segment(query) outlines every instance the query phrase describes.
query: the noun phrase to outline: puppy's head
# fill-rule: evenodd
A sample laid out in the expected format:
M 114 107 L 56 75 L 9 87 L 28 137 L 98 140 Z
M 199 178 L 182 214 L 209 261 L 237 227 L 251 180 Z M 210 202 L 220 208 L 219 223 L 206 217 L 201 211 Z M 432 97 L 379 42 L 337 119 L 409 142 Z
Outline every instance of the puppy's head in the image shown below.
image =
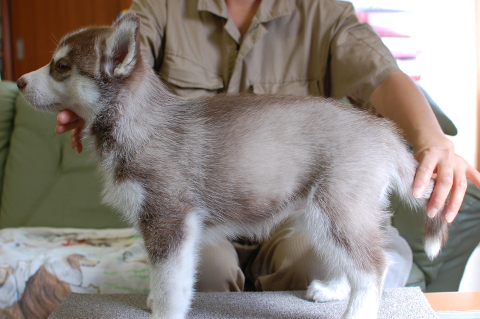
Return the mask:
M 92 27 L 80 30 L 64 37 L 59 44 L 49 64 L 35 71 L 24 75 L 18 80 L 17 85 L 28 102 L 35 108 L 43 111 L 58 112 L 69 108 L 87 121 L 91 120 L 103 105 L 119 94 L 123 83 L 130 76 L 141 59 L 137 34 L 138 36 L 139 21 L 135 14 L 129 13 L 115 22 L 112 27 Z

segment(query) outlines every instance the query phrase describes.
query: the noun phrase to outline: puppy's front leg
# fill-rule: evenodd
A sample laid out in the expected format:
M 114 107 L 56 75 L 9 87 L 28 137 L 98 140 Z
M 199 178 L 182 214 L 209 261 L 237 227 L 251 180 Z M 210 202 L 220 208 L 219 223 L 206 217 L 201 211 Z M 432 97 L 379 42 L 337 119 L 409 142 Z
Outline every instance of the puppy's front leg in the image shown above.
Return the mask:
M 161 216 L 150 216 L 141 222 L 141 227 L 151 266 L 150 279 L 150 292 L 147 305 L 152 311 L 151 319 L 182 319 L 186 317 L 193 295 L 197 258 L 198 234 L 201 226 L 195 213 L 190 213 L 181 223 L 181 218 L 176 218 L 174 223 L 166 222 Z

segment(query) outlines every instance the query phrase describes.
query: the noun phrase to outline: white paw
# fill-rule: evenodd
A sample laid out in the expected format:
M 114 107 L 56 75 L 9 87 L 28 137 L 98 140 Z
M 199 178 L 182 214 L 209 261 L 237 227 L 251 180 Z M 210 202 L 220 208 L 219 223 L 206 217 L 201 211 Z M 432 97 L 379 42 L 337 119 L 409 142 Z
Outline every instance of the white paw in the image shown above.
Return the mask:
M 148 299 L 147 297 L 146 310 L 151 311 L 152 311 L 153 299 L 149 293 Z
M 163 315 L 153 314 L 148 318 L 151 319 L 185 319 L 184 316 L 173 316 Z
M 185 319 L 185 315 L 182 313 L 165 313 L 162 311 L 152 309 L 152 313 L 149 319 Z
M 179 304 L 177 303 L 172 307 L 168 307 L 165 303 L 160 300 L 156 300 L 150 293 L 147 299 L 146 310 L 150 311 L 151 315 L 149 319 L 185 319 L 185 313 L 189 311 L 182 308 L 179 309 L 175 306 Z
M 184 316 L 172 316 L 160 314 L 153 314 L 148 318 L 151 319 L 185 319 Z
M 323 282 L 318 280 L 314 280 L 309 286 L 307 290 L 306 295 L 307 299 L 316 302 L 321 302 L 338 301 L 343 300 L 347 298 L 349 293 L 349 286 L 341 282 L 334 283 L 330 282 Z

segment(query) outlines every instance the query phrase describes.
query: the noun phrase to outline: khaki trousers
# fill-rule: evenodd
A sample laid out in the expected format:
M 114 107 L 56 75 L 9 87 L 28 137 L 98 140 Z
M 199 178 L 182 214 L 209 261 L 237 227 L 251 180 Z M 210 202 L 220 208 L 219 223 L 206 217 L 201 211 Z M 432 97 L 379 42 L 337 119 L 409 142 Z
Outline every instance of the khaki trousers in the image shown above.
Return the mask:
M 302 237 L 297 234 L 291 224 L 287 222 L 274 231 L 270 238 L 257 245 L 242 245 L 233 243 L 226 239 L 213 246 L 204 247 L 200 256 L 200 264 L 198 269 L 196 291 L 269 291 L 292 290 L 306 290 L 311 281 L 315 279 L 321 280 L 326 278 L 328 271 L 321 260 L 316 256 L 310 243 L 306 242 Z M 412 263 L 411 251 L 406 241 L 401 238 L 393 227 L 389 227 L 389 237 L 393 238 L 387 248 L 390 259 L 394 259 L 386 275 L 390 287 L 399 287 L 405 285 L 411 269 Z

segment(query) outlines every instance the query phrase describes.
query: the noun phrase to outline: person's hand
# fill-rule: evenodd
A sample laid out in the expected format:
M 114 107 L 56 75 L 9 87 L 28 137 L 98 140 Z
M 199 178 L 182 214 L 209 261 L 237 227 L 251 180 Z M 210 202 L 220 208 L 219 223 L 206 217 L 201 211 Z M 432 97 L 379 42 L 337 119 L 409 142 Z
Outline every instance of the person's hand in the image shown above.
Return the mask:
M 403 72 L 398 70 L 393 72 L 375 89 L 370 98 L 370 102 L 381 115 L 393 121 L 401 131 L 404 138 L 415 149 L 415 157 L 419 164 L 413 184 L 413 195 L 417 198 L 423 197 L 432 178 L 436 179 L 436 184 L 427 206 L 427 215 L 432 218 L 441 210 L 450 194 L 448 202 L 444 210 L 446 221 L 452 222 L 459 210 L 467 188 L 467 180 L 471 181 L 480 188 L 480 173 L 477 171 L 462 158 L 455 153 L 453 142 L 446 137 L 427 100 L 417 84 Z
M 72 131 L 70 139 L 71 143 L 72 149 L 78 153 L 82 153 L 83 147 L 81 140 L 82 138 L 82 130 L 85 125 L 85 121 L 72 111 L 68 110 L 64 110 L 58 114 L 57 119 L 58 123 L 55 130 L 57 134 L 62 134 L 68 131 Z
M 471 181 L 478 187 L 480 187 L 480 173 L 475 169 L 460 156 L 455 153 L 453 146 L 441 147 L 429 147 L 421 150 L 414 155 L 419 163 L 413 185 L 413 193 L 416 198 L 422 197 L 432 177 L 436 178 L 436 184 L 433 192 L 427 207 L 427 214 L 431 219 L 441 210 L 450 194 L 450 197 L 444 209 L 445 219 L 450 223 L 454 220 L 461 206 L 467 187 L 467 180 Z

